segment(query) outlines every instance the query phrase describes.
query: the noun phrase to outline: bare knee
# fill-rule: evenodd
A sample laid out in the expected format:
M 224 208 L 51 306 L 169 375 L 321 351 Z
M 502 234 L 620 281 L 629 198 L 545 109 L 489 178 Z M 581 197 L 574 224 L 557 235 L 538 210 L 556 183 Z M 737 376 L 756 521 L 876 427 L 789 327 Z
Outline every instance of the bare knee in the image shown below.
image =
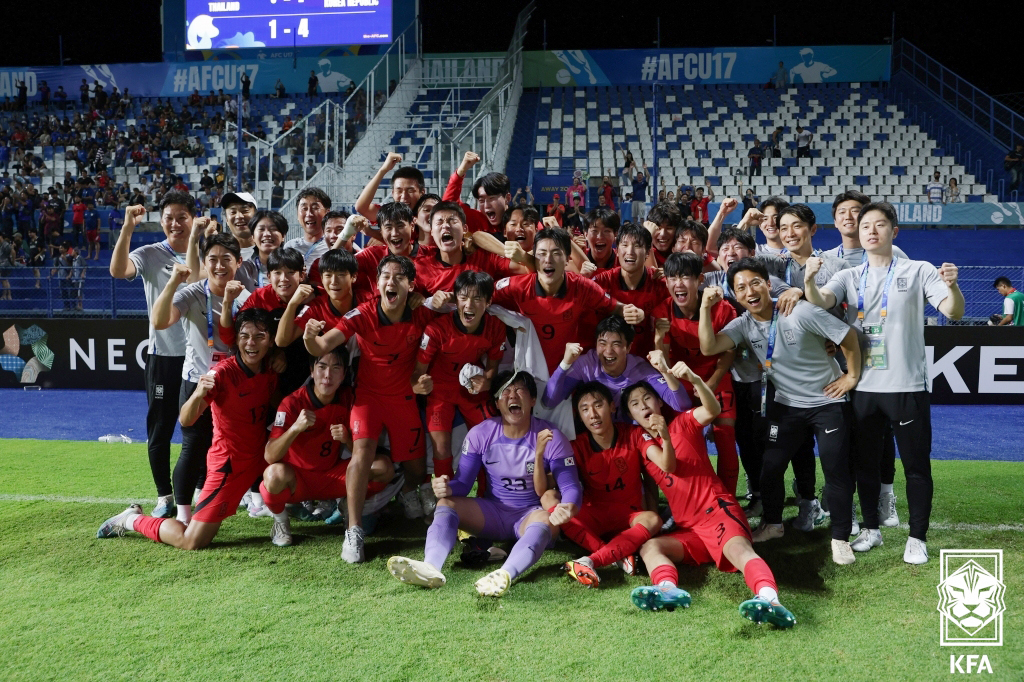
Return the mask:
M 370 480 L 377 482 L 390 482 L 394 477 L 395 473 L 394 466 L 389 457 L 382 455 L 378 455 L 372 462 L 370 470 Z
M 640 513 L 635 517 L 632 525 L 642 525 L 652 534 L 657 532 L 663 524 L 659 515 L 652 511 L 646 511 Z
M 287 486 L 289 474 L 288 467 L 284 463 L 279 462 L 269 465 L 264 472 L 264 484 L 269 492 L 274 493 L 280 492 Z

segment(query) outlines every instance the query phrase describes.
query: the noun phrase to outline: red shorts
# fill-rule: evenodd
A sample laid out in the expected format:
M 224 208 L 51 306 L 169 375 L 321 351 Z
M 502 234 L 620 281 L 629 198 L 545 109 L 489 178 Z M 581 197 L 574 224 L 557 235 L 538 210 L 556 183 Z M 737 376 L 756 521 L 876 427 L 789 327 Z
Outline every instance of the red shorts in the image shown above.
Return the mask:
M 393 462 L 403 462 L 425 457 L 425 441 L 422 422 L 414 395 L 400 396 L 383 396 L 357 389 L 353 406 L 350 415 L 350 425 L 353 441 L 364 439 L 378 439 L 383 428 L 387 427 L 390 445 L 390 457 Z
M 93 243 L 99 243 L 99 234 L 98 230 L 87 230 L 86 233 L 86 238 L 88 242 Z
M 737 415 L 735 394 L 731 380 L 727 374 L 719 384 L 719 388 L 714 394 L 716 398 L 721 406 L 721 412 L 717 418 L 732 419 L 736 419 Z M 692 405 L 697 406 L 701 404 L 691 384 L 686 383 L 686 386 Z
M 346 476 L 349 460 L 342 460 L 329 469 L 313 471 L 293 468 L 296 481 L 294 493 L 287 488 L 276 494 L 271 494 L 261 483 L 261 493 L 268 508 L 277 513 L 283 510 L 284 504 L 312 500 L 326 500 L 347 497 Z M 367 497 L 382 491 L 387 484 L 370 481 L 367 487 Z
M 432 432 L 451 432 L 457 407 L 466 423 L 467 428 L 472 428 L 486 419 L 497 415 L 491 407 L 489 397 L 485 392 L 475 396 L 463 390 L 453 390 L 453 387 L 442 387 L 440 391 L 436 385 L 434 390 L 426 397 L 426 415 L 427 431 Z
M 692 524 L 687 523 L 682 530 L 669 533 L 664 536 L 677 540 L 685 548 L 686 556 L 683 562 L 695 565 L 714 563 L 720 571 L 732 572 L 737 570 L 722 553 L 722 548 L 733 537 L 740 536 L 751 540 L 751 532 L 743 510 L 737 502 L 718 497 L 718 503 L 703 514 Z
M 596 535 L 602 537 L 613 535 L 628 529 L 637 515 L 644 513 L 642 509 L 620 504 L 612 505 L 596 505 L 584 504 L 576 515 L 562 527 L 567 527 L 574 524 L 582 526 L 587 530 Z M 566 535 L 571 537 L 567 531 Z
M 268 465 L 264 457 L 260 456 L 247 462 L 240 462 L 230 459 L 215 466 L 208 466 L 206 481 L 195 507 L 193 519 L 205 523 L 218 523 L 235 514 L 244 495 L 254 483 L 262 479 L 263 473 Z

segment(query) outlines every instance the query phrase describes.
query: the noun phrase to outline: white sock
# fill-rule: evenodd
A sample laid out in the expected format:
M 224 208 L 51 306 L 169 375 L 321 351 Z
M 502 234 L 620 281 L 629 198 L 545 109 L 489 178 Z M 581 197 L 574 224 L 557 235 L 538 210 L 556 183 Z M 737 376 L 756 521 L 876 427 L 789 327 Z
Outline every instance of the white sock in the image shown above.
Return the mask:
M 678 588 L 676 584 L 669 580 L 663 580 L 657 584 L 657 588 L 658 587 Z
M 263 498 L 260 492 L 251 492 L 251 497 L 254 508 L 259 508 L 264 506 Z
M 280 513 L 273 513 L 273 517 L 276 522 L 287 522 L 289 517 L 287 509 L 286 509 Z
M 143 514 L 131 514 L 126 517 L 124 524 L 124 528 L 130 531 L 134 531 L 134 524 L 137 519 L 143 516 Z
M 882 483 L 880 492 L 883 494 L 893 494 L 893 483 L 888 484 Z
M 778 601 L 778 592 L 774 589 L 768 586 L 764 586 L 759 589 L 758 596 L 763 598 L 771 602 Z
M 585 565 L 594 570 L 593 560 L 588 556 L 584 556 L 577 559 L 576 560 L 577 563 L 580 563 Z
M 187 525 L 191 521 L 192 509 L 191 505 L 185 504 L 186 505 L 178 504 L 176 506 L 177 510 L 176 519 L 180 522 Z

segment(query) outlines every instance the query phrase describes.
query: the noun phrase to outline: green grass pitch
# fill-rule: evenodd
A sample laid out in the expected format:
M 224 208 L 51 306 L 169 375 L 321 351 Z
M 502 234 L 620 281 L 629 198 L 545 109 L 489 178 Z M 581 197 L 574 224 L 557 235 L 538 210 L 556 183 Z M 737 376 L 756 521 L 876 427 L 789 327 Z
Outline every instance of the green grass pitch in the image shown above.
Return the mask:
M 385 569 L 385 560 L 396 552 L 422 559 L 425 525 L 403 520 L 396 508 L 367 541 L 368 563 L 354 567 L 340 561 L 341 531 L 321 524 L 293 522 L 295 546 L 280 549 L 269 544 L 270 519 L 230 518 L 209 550 L 188 553 L 161 546 L 135 534 L 106 541 L 94 538 L 99 524 L 135 499 L 152 508 L 152 487 L 144 446 L 55 441 L 0 440 L 0 678 L 7 680 L 536 680 L 929 680 L 950 678 L 950 654 L 988 654 L 997 680 L 1024 680 L 1024 538 L 1021 531 L 1024 464 L 1002 462 L 934 461 L 935 503 L 929 540 L 930 563 L 915 568 L 901 561 L 906 527 L 883 530 L 885 544 L 846 568 L 831 563 L 827 527 L 807 535 L 788 528 L 784 539 L 756 547 L 776 574 L 783 602 L 799 620 L 790 632 L 755 626 L 739 617 L 736 606 L 750 595 L 741 577 L 707 568 L 680 570 L 681 585 L 693 594 L 693 607 L 671 613 L 643 613 L 630 603 L 629 590 L 648 581 L 647 576 L 627 577 L 615 568 L 603 569 L 601 589 L 587 590 L 564 577 L 559 567 L 579 551 L 562 541 L 499 600 L 478 598 L 472 584 L 483 573 L 462 568 L 455 551 L 444 568 L 449 584 L 434 592 L 398 583 Z M 1007 599 L 1003 648 L 940 647 L 936 589 L 941 548 L 1003 548 Z M 896 487 L 901 521 L 907 518 L 899 465 Z

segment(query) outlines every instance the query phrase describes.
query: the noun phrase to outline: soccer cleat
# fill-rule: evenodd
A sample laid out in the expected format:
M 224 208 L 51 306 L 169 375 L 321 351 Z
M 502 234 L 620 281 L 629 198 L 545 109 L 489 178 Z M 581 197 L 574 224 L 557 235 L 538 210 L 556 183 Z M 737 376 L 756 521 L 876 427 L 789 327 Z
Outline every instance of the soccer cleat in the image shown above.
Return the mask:
M 252 493 L 249 489 L 244 493 L 243 497 L 239 503 L 238 507 L 244 509 L 248 509 L 252 504 Z
M 856 500 L 853 503 L 852 513 L 851 536 L 859 535 L 861 528 L 859 523 L 857 519 L 857 513 Z
M 403 492 L 398 495 L 399 500 L 403 508 L 406 519 L 415 519 L 423 517 L 423 509 L 416 489 L 407 492 Z
M 365 561 L 364 540 L 364 534 L 362 528 L 358 526 L 353 526 L 346 530 L 341 553 L 341 558 L 348 563 L 361 563 Z
M 429 588 L 438 588 L 446 583 L 446 578 L 439 570 L 426 562 L 414 560 L 399 556 L 393 556 L 387 562 L 387 568 L 391 574 L 402 582 Z
M 332 514 L 325 519 L 325 523 L 328 525 L 337 525 L 341 524 L 343 525 L 347 524 L 347 510 L 341 504 L 335 508 Z
M 173 518 L 176 514 L 176 507 L 172 495 L 158 497 L 157 504 L 150 515 L 154 518 Z
M 304 522 L 311 522 L 320 520 L 315 516 L 313 512 L 315 508 L 315 502 L 311 500 L 307 500 L 297 504 L 293 504 L 287 505 L 287 509 L 291 517 Z
M 420 485 L 418 489 L 419 499 L 424 517 L 432 517 L 436 508 L 437 500 L 433 492 L 431 483 L 427 482 Z
M 634 554 L 623 558 L 622 560 L 615 562 L 615 565 L 619 567 L 625 574 L 630 576 L 637 575 L 638 571 L 638 557 Z
M 483 568 L 487 563 L 491 561 L 491 550 L 496 549 L 491 541 L 468 535 L 461 539 L 464 547 L 461 553 L 460 558 L 463 564 L 470 568 Z
M 860 531 L 856 538 L 851 544 L 851 548 L 857 552 L 866 552 L 875 547 L 883 545 L 883 540 L 879 529 L 865 529 Z
M 290 526 L 290 520 L 286 517 L 284 521 L 279 521 L 275 519 L 272 529 L 271 536 L 272 543 L 276 546 L 281 547 L 290 546 L 292 543 L 292 536 Z
M 498 568 L 475 582 L 475 587 L 479 595 L 490 597 L 501 597 L 507 592 L 511 584 L 511 576 L 506 570 Z
M 918 565 L 927 563 L 929 559 L 925 542 L 915 538 L 909 537 L 905 548 L 904 559 L 906 563 Z
M 692 601 L 689 593 L 677 587 L 661 586 L 639 586 L 632 590 L 630 597 L 635 606 L 643 610 L 654 611 L 662 610 L 673 611 L 677 608 L 688 608 Z
M 763 507 L 761 499 L 759 496 L 752 496 L 751 500 L 744 509 L 745 516 L 749 519 L 755 517 L 760 517 L 763 513 Z
M 332 499 L 327 500 L 321 500 L 317 501 L 312 513 L 314 518 L 317 520 L 324 521 L 331 516 L 337 507 L 336 500 Z
M 763 523 L 755 529 L 752 534 L 752 542 L 756 543 L 783 537 L 784 533 L 784 529 L 782 524 L 769 524 Z
M 805 532 L 811 532 L 816 525 L 820 525 L 824 520 L 824 514 L 817 499 L 809 500 L 805 499 L 800 502 L 798 515 L 793 522 L 793 527 L 798 530 Z
M 739 607 L 740 615 L 749 620 L 759 625 L 766 622 L 780 628 L 789 628 L 796 624 L 795 616 L 777 601 L 771 602 L 762 597 L 755 597 L 741 603 Z
M 880 525 L 886 527 L 895 527 L 899 525 L 899 519 L 896 507 L 896 497 L 894 493 L 890 493 L 882 492 L 880 495 L 878 509 Z
M 593 567 L 582 560 L 570 560 L 565 563 L 563 567 L 567 575 L 586 587 L 593 588 L 599 587 L 600 579 Z
M 252 518 L 271 517 L 274 515 L 266 505 L 256 507 L 258 506 L 251 504 L 248 508 L 248 515 Z
M 843 540 L 831 539 L 832 556 L 833 562 L 840 565 L 846 565 L 853 564 L 856 560 L 853 551 L 849 542 Z
M 668 533 L 672 531 L 676 524 L 673 517 L 669 516 L 664 522 L 661 528 L 661 533 Z
M 125 510 L 117 515 L 106 520 L 97 531 L 97 538 L 107 538 L 123 536 L 127 529 L 124 524 L 128 516 L 135 514 L 145 514 L 140 505 L 133 503 Z

